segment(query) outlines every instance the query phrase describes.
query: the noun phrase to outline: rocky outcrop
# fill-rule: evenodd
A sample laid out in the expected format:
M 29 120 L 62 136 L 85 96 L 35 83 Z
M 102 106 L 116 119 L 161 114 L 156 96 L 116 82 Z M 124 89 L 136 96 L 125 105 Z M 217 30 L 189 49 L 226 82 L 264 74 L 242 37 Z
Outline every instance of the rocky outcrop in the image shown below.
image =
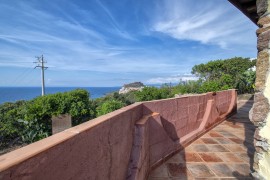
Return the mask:
M 144 84 L 140 82 L 133 82 L 135 83 L 126 84 L 119 90 L 119 94 L 125 94 L 132 91 L 139 91 L 143 89 L 144 88 Z

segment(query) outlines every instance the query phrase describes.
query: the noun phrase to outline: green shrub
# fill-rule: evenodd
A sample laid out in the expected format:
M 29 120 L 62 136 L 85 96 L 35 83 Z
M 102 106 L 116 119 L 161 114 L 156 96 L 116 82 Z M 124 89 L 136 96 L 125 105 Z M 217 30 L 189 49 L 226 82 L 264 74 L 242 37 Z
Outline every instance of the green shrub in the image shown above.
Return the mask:
M 215 92 L 220 90 L 220 85 L 218 81 L 206 81 L 203 83 L 202 84 L 199 89 L 199 92 L 202 93 L 211 92 Z
M 174 94 L 188 94 L 199 93 L 199 89 L 201 85 L 201 80 L 198 81 L 188 81 L 187 83 L 183 84 L 184 83 L 180 84 L 179 84 L 173 87 L 172 92 Z
M 159 99 L 163 99 L 167 98 L 172 97 L 172 95 L 170 89 L 166 87 L 161 88 L 151 87 L 144 87 L 141 91 L 137 91 L 135 92 L 135 96 L 137 101 L 147 101 Z
M 52 116 L 69 113 L 72 117 L 72 124 L 75 125 L 79 124 L 94 117 L 94 104 L 89 101 L 89 94 L 86 90 L 78 89 L 70 92 L 52 94 L 38 97 L 30 101 L 19 101 L 15 103 L 5 103 L 2 105 L 0 105 L 0 133 L 1 147 L 7 146 L 13 139 L 19 139 L 26 143 L 30 143 L 46 137 L 51 134 L 51 120 Z
M 23 129 L 19 134 L 22 139 L 23 142 L 27 143 L 31 143 L 42 139 L 48 137 L 49 133 L 44 131 L 45 129 L 45 127 L 43 127 L 43 124 L 39 124 L 37 120 L 37 119 L 30 121 L 28 121 L 20 119 L 17 121 L 22 124 L 24 128 Z
M 0 149 L 2 149 L 12 142 L 18 140 L 19 136 L 19 134 L 24 128 L 24 126 L 20 124 L 17 120 L 23 118 L 25 113 L 25 105 L 28 103 L 25 101 L 18 101 L 14 103 L 5 103 L 1 105 L 0 106 Z
M 27 106 L 27 112 L 24 119 L 28 121 L 32 120 L 37 119 L 38 123 L 44 126 L 46 132 L 51 132 L 51 117 L 59 115 L 69 113 L 72 117 L 72 125 L 76 125 L 81 123 L 87 120 L 93 116 L 93 111 L 90 105 L 89 98 L 89 93 L 85 90 L 77 89 L 72 91 L 61 93 L 52 94 L 44 96 L 38 97 L 29 102 Z
M 116 110 L 121 108 L 126 105 L 123 102 L 115 100 L 109 100 L 107 101 L 106 101 L 99 106 L 97 108 L 97 116 L 100 116 Z

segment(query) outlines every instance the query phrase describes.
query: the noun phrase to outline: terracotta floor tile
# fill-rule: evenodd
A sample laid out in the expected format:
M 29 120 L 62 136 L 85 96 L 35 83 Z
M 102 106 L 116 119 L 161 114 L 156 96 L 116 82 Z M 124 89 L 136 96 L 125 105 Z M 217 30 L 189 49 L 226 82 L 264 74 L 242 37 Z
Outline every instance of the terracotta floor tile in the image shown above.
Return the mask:
M 221 144 L 234 144 L 234 142 L 226 138 L 215 138 L 215 140 L 219 142 Z
M 213 129 L 218 133 L 219 133 L 223 131 L 225 130 L 223 129 L 228 129 L 229 127 L 229 126 L 221 124 L 222 125 L 219 125 L 218 129 Z
M 209 150 L 209 152 L 228 152 L 230 151 L 221 145 L 207 145 L 207 147 Z
M 211 137 L 224 137 L 218 133 L 214 131 L 210 131 L 209 134 Z
M 228 126 L 232 127 L 233 128 L 243 128 L 241 126 L 234 124 L 229 124 Z
M 195 146 L 192 145 L 187 146 L 184 150 L 186 151 L 184 152 L 191 152 L 195 151 L 193 147 Z
M 244 161 L 240 158 L 238 158 L 238 155 L 234 153 L 218 153 L 218 156 L 221 157 L 224 162 L 231 162 L 229 163 L 238 162 L 242 162 Z
M 192 174 L 189 174 L 188 170 L 185 163 L 180 164 L 178 163 L 168 163 L 167 166 L 169 173 L 172 177 L 184 177 L 182 176 L 187 177 L 191 175 Z
M 236 137 L 236 136 L 229 132 L 227 131 L 223 130 L 218 132 L 225 137 Z
M 202 164 L 198 164 L 192 163 L 194 164 L 190 164 L 186 165 L 188 166 L 188 168 L 194 177 L 199 177 L 203 178 L 208 177 L 215 177 L 215 175 L 206 165 Z
M 199 153 L 200 157 L 206 162 L 223 162 L 221 158 L 220 158 L 214 153 Z
M 192 147 L 195 153 L 196 152 L 209 152 L 209 150 L 206 145 L 198 144 L 196 145 L 192 145 Z
M 232 152 L 237 152 L 235 153 L 244 152 L 247 150 L 245 149 L 241 146 L 238 144 L 224 144 L 223 146 L 227 149 L 231 151 Z
M 200 138 L 211 138 L 211 136 L 207 133 L 205 134 Z
M 241 132 L 235 132 L 234 135 L 241 139 L 245 139 L 246 138 L 245 133 Z
M 237 144 L 243 144 L 244 140 L 243 140 L 239 138 L 229 138 L 229 139 Z
M 201 138 L 202 141 L 206 144 L 217 144 L 219 143 L 212 138 Z
M 233 164 L 231 165 L 230 166 L 230 167 L 233 171 L 234 176 L 237 177 L 250 177 L 250 168 L 248 164 Z
M 163 164 L 157 167 L 157 168 L 152 171 L 151 172 L 149 176 L 150 177 L 155 177 L 164 178 L 169 177 L 168 171 L 166 166 Z
M 232 170 L 225 164 L 210 164 L 208 165 L 213 172 L 219 177 L 234 177 Z
M 212 129 L 215 131 L 218 132 L 224 130 L 221 126 L 223 125 L 221 124 Z
M 204 144 L 204 142 L 200 139 L 198 139 L 191 144 Z
M 185 162 L 202 162 L 202 160 L 198 154 L 196 153 L 192 153 L 188 152 L 186 153 L 185 154 L 185 158 L 183 158 L 187 161 Z
M 236 156 L 244 161 L 244 162 L 249 163 L 250 162 L 250 158 L 253 158 L 251 156 L 246 153 L 236 153 L 235 156 Z

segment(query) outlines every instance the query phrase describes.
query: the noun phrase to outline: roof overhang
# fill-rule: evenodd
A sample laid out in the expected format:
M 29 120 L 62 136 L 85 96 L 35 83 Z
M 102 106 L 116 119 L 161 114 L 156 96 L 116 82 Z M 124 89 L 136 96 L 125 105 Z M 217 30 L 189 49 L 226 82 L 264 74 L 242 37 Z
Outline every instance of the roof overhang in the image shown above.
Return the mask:
M 257 25 L 258 17 L 257 11 L 256 0 L 227 0 L 231 3 L 241 11 L 252 21 Z

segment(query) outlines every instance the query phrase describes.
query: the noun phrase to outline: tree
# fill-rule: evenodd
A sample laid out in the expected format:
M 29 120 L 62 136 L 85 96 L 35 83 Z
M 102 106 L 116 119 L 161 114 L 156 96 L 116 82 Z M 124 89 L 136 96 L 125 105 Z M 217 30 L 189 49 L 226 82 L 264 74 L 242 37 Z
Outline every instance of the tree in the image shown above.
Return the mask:
M 256 60 L 250 60 L 250 58 L 235 57 L 233 58 L 222 60 L 218 60 L 210 61 L 205 64 L 203 64 L 195 65 L 192 69 L 192 74 L 194 74 L 206 80 L 215 80 L 219 79 L 222 75 L 226 74 L 230 75 L 235 78 L 246 71 L 250 68 L 254 67 L 256 64 Z
M 240 92 L 243 93 L 250 93 L 250 87 L 244 87 L 245 82 L 244 78 L 248 78 L 249 77 L 245 75 L 245 72 L 256 65 L 256 60 L 251 60 L 248 58 L 236 57 L 228 59 L 222 60 L 209 61 L 208 63 L 196 65 L 192 68 L 192 73 L 199 77 L 203 80 L 202 86 L 200 91 L 203 92 L 216 89 L 217 90 L 223 90 L 233 88 L 241 88 Z M 255 80 L 255 77 L 249 79 L 253 82 L 249 82 L 249 84 L 254 84 Z
M 247 93 L 254 93 L 255 86 L 256 72 L 252 70 L 248 70 L 246 71 L 241 75 L 236 87 L 237 87 L 238 91 L 240 94 Z

